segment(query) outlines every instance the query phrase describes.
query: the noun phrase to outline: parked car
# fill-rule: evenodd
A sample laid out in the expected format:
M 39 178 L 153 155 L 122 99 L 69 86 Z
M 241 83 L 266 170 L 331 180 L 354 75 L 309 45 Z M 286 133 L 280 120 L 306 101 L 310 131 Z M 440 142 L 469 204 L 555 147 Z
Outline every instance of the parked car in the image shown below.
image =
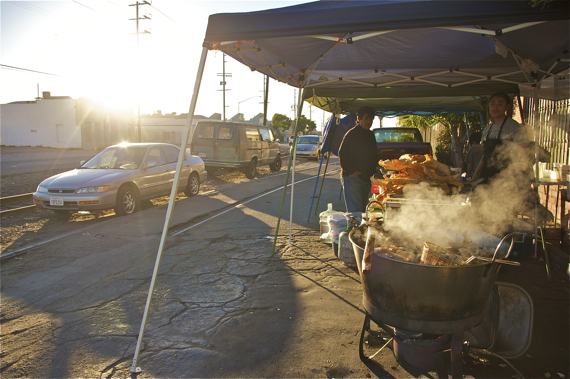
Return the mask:
M 128 215 L 141 209 L 141 200 L 154 198 L 170 194 L 180 151 L 179 147 L 170 144 L 156 143 L 124 143 L 106 148 L 76 169 L 55 175 L 41 182 L 33 196 L 34 204 L 40 208 L 52 210 L 60 214 L 83 210 L 90 211 L 114 208 L 117 215 Z M 206 181 L 207 174 L 204 163 L 201 158 L 186 153 L 179 182 L 179 189 L 189 197 L 198 194 L 201 182 Z
M 322 137 L 315 135 L 305 135 L 297 137 L 296 157 L 313 158 L 319 160 L 321 155 L 320 151 L 322 142 Z
M 390 127 L 392 128 L 378 128 L 373 130 L 377 144 L 378 160 L 395 159 L 399 159 L 401 155 L 408 154 L 419 154 L 423 155 L 428 154 L 433 154 L 432 148 L 430 143 L 425 143 L 418 128 Z
M 255 177 L 257 166 L 269 164 L 271 171 L 280 171 L 282 164 L 280 145 L 269 128 L 265 126 L 234 122 L 210 121 L 200 121 L 195 128 L 191 142 L 191 153 L 202 158 L 209 172 L 213 168 L 237 168 L 243 171 L 248 179 Z

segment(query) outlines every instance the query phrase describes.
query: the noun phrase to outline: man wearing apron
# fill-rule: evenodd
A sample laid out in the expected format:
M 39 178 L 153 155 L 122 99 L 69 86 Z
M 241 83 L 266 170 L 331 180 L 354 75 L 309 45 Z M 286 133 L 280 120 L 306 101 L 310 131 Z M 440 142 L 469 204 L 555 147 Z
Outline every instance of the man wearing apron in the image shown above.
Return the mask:
M 494 122 L 486 126 L 483 132 L 482 142 L 484 150 L 483 156 L 473 176 L 473 181 L 483 177 L 485 183 L 504 170 L 513 162 L 514 153 L 509 154 L 505 152 L 506 143 L 512 143 L 519 145 L 526 143 L 527 139 L 525 131 L 520 124 L 508 116 L 508 111 L 511 107 L 511 99 L 507 94 L 499 92 L 492 95 L 489 101 L 489 110 Z M 519 155 L 518 157 L 523 158 Z

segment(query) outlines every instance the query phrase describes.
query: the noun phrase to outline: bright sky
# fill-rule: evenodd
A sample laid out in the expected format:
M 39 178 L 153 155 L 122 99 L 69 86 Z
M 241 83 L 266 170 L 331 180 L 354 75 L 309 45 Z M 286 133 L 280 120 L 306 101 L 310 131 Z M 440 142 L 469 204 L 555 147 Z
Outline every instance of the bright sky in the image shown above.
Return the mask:
M 139 6 L 139 17 L 147 16 L 152 19 L 139 20 L 139 33 L 147 30 L 152 34 L 140 34 L 138 50 L 136 38 L 136 13 L 135 0 L 10 1 L 0 0 L 1 32 L 0 103 L 35 99 L 39 92 L 48 91 L 54 96 L 64 96 L 92 98 L 115 104 L 132 105 L 134 110 L 139 99 L 142 113 L 153 113 L 157 110 L 167 113 L 187 113 L 194 87 L 201 50 L 209 15 L 214 13 L 245 12 L 301 4 L 309 1 L 222 1 L 154 0 L 151 5 Z M 233 75 L 226 79 L 226 117 L 230 118 L 240 111 L 248 119 L 263 112 L 263 76 L 250 70 L 230 57 L 226 57 L 226 72 Z M 223 61 L 221 52 L 209 52 L 195 113 L 206 116 L 222 112 L 222 79 Z M 296 89 L 270 79 L 268 114 L 281 113 L 293 118 L 293 105 L 296 101 Z M 303 114 L 315 121 L 319 130 L 329 114 L 304 103 Z

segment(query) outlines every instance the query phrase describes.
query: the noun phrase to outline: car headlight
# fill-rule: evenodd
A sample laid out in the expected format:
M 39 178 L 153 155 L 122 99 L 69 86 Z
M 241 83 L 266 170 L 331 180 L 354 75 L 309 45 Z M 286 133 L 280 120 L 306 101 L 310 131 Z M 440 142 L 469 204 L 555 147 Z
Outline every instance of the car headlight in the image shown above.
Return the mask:
M 87 187 L 79 188 L 76 192 L 77 194 L 92 193 L 99 193 L 106 192 L 109 190 L 109 186 L 95 186 L 91 187 Z
M 48 190 L 46 186 L 38 185 L 36 192 L 38 192 L 47 193 L 48 191 Z

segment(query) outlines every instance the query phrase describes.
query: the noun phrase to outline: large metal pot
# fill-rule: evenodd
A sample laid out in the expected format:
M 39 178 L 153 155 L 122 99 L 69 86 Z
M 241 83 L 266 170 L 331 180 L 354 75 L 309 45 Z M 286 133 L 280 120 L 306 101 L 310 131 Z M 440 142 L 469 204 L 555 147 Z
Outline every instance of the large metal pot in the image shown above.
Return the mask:
M 364 249 L 356 243 L 353 237 L 357 231 L 366 235 L 368 226 L 363 225 L 351 231 L 349 238 L 352 243 L 364 291 L 364 306 L 372 316 L 392 326 L 412 331 L 427 332 L 426 324 L 438 326 L 432 332 L 447 332 L 452 328 L 451 323 L 462 320 L 474 326 L 479 323 L 489 295 L 495 282 L 500 264 L 495 262 L 462 266 L 433 266 L 399 261 L 374 254 L 371 271 L 363 273 L 361 267 Z M 500 239 L 479 231 L 474 231 L 476 237 L 471 239 L 481 247 L 496 247 Z M 509 250 L 508 246 L 503 245 L 496 257 L 507 257 Z

